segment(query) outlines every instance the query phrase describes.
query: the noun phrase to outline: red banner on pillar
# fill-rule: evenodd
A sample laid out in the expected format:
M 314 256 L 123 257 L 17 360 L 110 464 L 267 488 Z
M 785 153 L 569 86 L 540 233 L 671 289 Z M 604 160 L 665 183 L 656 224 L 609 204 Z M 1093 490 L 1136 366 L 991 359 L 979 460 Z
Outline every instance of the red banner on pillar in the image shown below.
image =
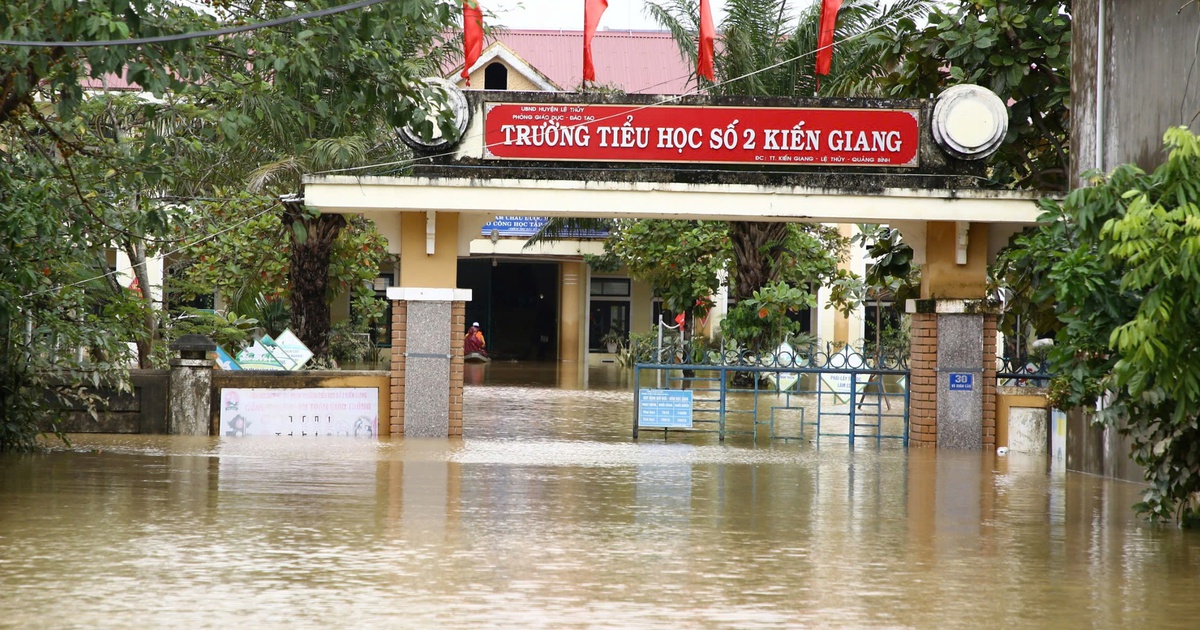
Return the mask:
M 918 110 L 706 107 L 672 106 L 525 104 L 492 103 L 485 107 L 485 157 L 496 159 L 647 162 L 750 163 L 764 165 L 911 167 L 918 166 L 919 118 Z

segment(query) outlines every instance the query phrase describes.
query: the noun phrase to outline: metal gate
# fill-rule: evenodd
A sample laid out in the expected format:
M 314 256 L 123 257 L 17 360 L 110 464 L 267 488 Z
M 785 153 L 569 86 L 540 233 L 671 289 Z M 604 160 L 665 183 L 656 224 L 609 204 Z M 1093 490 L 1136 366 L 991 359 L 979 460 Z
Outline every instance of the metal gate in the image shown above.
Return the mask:
M 824 439 L 846 440 L 851 446 L 861 440 L 893 440 L 908 445 L 909 375 L 906 353 L 886 353 L 830 344 L 795 348 L 785 343 L 770 354 L 676 345 L 632 349 L 636 385 L 633 430 L 635 440 L 645 431 L 661 432 L 664 438 L 673 433 L 717 433 L 720 440 L 737 435 L 785 440 L 808 440 L 818 443 Z M 658 399 L 670 402 L 674 416 L 666 422 L 656 408 Z M 678 420 L 687 415 L 686 426 Z M 684 397 L 676 392 L 691 392 Z

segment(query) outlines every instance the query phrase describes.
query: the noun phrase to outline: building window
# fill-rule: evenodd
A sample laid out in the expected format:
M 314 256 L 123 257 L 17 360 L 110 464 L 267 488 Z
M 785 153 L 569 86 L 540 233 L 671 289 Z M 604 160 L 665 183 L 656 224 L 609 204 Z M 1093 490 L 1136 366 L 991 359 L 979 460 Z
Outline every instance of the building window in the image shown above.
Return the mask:
M 592 296 L 613 297 L 629 297 L 631 292 L 630 287 L 630 280 L 626 278 L 591 278 L 590 292 Z
M 508 68 L 501 63 L 497 62 L 493 62 L 485 68 L 484 85 L 484 89 L 489 90 L 508 90 Z

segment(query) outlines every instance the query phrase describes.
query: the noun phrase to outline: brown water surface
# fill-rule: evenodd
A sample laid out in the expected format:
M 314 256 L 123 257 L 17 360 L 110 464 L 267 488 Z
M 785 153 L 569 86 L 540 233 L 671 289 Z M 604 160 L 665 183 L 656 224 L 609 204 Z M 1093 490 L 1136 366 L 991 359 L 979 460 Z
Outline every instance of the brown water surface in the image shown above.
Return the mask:
M 1046 458 L 857 445 L 718 441 L 713 435 L 630 440 L 632 396 L 622 372 L 601 367 L 584 378 L 547 366 L 493 364 L 466 391 L 467 436 L 462 440 L 410 439 L 189 438 L 144 436 L 74 436 L 72 446 L 41 455 L 0 457 L 0 627 L 72 627 L 287 628 L 664 627 L 780 628 L 801 626 L 1191 628 L 1200 617 L 1200 535 L 1142 525 L 1128 508 L 1139 498 L 1139 486 L 1049 470 Z

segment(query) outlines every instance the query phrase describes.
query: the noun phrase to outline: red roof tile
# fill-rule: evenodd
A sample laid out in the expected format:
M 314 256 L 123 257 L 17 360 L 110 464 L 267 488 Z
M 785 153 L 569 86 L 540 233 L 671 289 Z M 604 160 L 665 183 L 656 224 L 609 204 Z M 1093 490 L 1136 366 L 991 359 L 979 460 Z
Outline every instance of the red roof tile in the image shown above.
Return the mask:
M 140 87 L 127 81 L 124 76 L 110 73 L 100 78 L 93 78 L 86 76 L 80 77 L 80 85 L 86 91 L 140 91 Z
M 680 94 L 689 91 L 689 80 L 694 85 L 694 72 L 680 57 L 679 50 L 669 33 L 650 31 L 597 31 L 593 39 L 592 51 L 597 85 L 614 85 L 629 93 Z M 506 30 L 499 33 L 497 39 L 556 84 L 567 90 L 577 89 L 582 80 L 582 60 L 583 40 L 582 31 L 540 30 Z

